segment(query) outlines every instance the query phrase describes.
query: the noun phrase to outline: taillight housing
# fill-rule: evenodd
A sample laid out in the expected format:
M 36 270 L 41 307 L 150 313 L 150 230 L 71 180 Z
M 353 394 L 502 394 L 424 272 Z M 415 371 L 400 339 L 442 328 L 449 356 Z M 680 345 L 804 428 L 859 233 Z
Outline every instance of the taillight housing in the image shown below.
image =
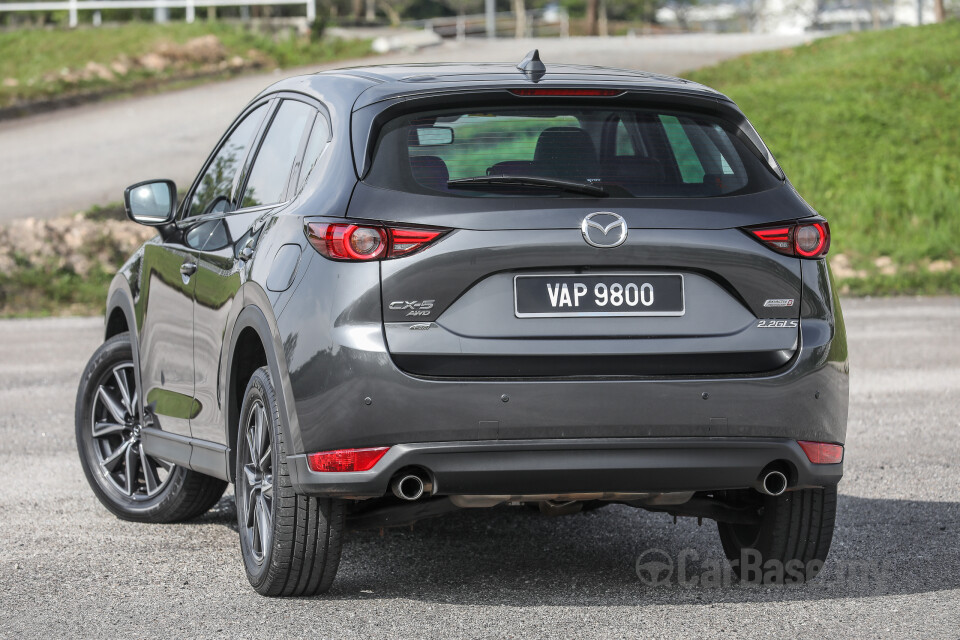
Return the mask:
M 811 463 L 816 464 L 836 464 L 842 462 L 844 450 L 843 446 L 838 444 L 809 441 L 798 441 L 798 443 Z
M 753 237 L 776 252 L 786 255 L 809 259 L 818 259 L 827 255 L 830 245 L 830 232 L 828 223 L 823 219 L 810 222 L 795 222 L 747 228 L 746 232 Z
M 307 223 L 305 231 L 312 246 L 325 257 L 333 260 L 350 261 L 368 261 L 397 258 L 417 252 L 434 242 L 449 230 L 406 227 L 394 227 L 370 224 L 349 222 L 339 223 L 316 223 Z
M 377 447 L 373 448 L 366 448 L 344 449 L 307 454 L 308 467 L 314 472 L 346 472 L 367 471 L 373 468 L 386 453 L 390 447 Z

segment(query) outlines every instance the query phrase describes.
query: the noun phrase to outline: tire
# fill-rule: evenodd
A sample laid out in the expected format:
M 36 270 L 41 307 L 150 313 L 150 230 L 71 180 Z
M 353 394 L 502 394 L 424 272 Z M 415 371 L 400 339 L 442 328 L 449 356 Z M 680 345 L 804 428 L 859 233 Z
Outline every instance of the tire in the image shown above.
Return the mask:
M 293 490 L 287 467 L 286 449 L 275 392 L 267 367 L 263 367 L 254 372 L 246 388 L 241 409 L 237 442 L 236 491 L 238 526 L 243 561 L 250 584 L 263 596 L 310 596 L 325 592 L 330 588 L 339 566 L 344 525 L 344 501 L 297 495 Z
M 739 492 L 733 497 L 741 502 L 760 499 L 760 523 L 756 525 L 735 525 L 727 523 L 717 523 L 724 552 L 741 581 L 764 584 L 798 583 L 812 580 L 823 567 L 832 541 L 837 503 L 837 486 L 833 485 L 820 489 L 807 489 L 787 492 L 777 497 L 761 495 L 751 490 Z
M 140 522 L 165 523 L 184 521 L 202 515 L 220 499 L 227 485 L 224 481 L 149 456 L 143 451 L 140 439 L 142 423 L 129 333 L 123 333 L 109 339 L 97 349 L 86 366 L 79 385 L 75 413 L 75 435 L 81 462 L 87 480 L 98 499 L 112 513 L 121 519 Z

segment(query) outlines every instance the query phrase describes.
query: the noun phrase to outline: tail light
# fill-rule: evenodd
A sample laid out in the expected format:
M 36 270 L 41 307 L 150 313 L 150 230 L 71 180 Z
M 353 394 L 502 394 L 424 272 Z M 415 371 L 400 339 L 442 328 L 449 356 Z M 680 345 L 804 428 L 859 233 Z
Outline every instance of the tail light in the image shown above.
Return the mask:
M 344 472 L 367 471 L 374 467 L 379 460 L 385 455 L 390 447 L 378 447 L 374 448 L 344 449 L 308 454 L 307 458 L 309 468 L 316 472 Z
M 797 441 L 812 464 L 834 464 L 842 462 L 843 458 L 843 446 L 836 444 L 808 441 Z
M 610 97 L 619 96 L 626 92 L 622 90 L 586 88 L 571 88 L 567 89 L 553 88 L 533 88 L 529 89 L 513 89 L 509 92 L 517 96 L 530 97 L 538 96 L 539 97 Z
M 314 248 L 325 257 L 336 260 L 357 261 L 365 261 L 396 258 L 417 252 L 435 241 L 448 231 L 443 230 L 419 228 L 395 227 L 349 223 L 308 223 L 306 230 L 308 239 Z
M 825 256 L 828 252 L 830 244 L 830 235 L 829 226 L 826 221 L 820 220 L 812 223 L 794 223 L 760 227 L 748 228 L 747 232 L 762 243 L 781 254 L 810 259 L 816 259 Z

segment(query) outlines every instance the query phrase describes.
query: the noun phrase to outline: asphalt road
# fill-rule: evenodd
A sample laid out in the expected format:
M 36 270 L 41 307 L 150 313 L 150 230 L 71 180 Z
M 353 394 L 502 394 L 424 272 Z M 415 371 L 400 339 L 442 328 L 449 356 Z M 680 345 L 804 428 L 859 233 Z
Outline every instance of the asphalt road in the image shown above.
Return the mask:
M 0 324 L 0 636 L 176 637 L 187 636 L 366 638 L 542 637 L 797 637 L 957 637 L 960 616 L 960 476 L 957 472 L 960 378 L 960 299 L 849 300 L 845 304 L 852 360 L 850 428 L 835 540 L 826 568 L 814 584 L 784 588 L 747 587 L 704 572 L 722 558 L 715 527 L 620 506 L 552 519 L 521 508 L 465 511 L 407 529 L 351 534 L 346 541 L 340 571 L 329 595 L 314 599 L 278 600 L 260 598 L 249 588 L 241 565 L 232 496 L 227 495 L 209 515 L 188 524 L 162 526 L 122 523 L 100 506 L 85 483 L 73 442 L 73 406 L 76 383 L 86 359 L 100 341 L 100 319 L 11 320 Z M 688 558 L 684 580 L 677 570 L 664 586 L 648 586 L 637 576 L 636 559 L 648 549 L 661 549 L 671 561 Z
M 394 54 L 382 57 L 274 73 L 261 74 L 155 95 L 100 103 L 0 123 L 0 221 L 27 217 L 47 218 L 121 200 L 125 186 L 149 178 L 170 178 L 185 188 L 194 177 L 216 141 L 241 108 L 261 90 L 285 76 L 342 66 L 399 62 L 519 61 L 526 52 L 538 46 L 545 61 L 625 67 L 674 74 L 753 51 L 780 48 L 802 43 L 810 36 L 780 36 L 756 34 L 661 35 L 632 38 L 579 38 L 449 42 L 411 54 Z

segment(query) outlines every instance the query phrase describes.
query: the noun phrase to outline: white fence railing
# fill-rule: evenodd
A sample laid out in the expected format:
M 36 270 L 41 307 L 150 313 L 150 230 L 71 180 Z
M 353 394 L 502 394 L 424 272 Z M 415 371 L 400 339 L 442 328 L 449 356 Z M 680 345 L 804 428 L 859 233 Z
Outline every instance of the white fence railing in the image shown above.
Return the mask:
M 62 0 L 60 1 L 14 2 L 0 2 L 0 12 L 67 11 L 69 16 L 69 27 L 76 27 L 78 23 L 78 12 L 83 11 L 97 11 L 113 9 L 148 9 L 161 10 L 173 8 L 185 8 L 186 22 L 191 23 L 195 21 L 195 8 L 200 7 L 254 6 L 282 5 L 305 6 L 307 22 L 313 22 L 317 16 L 314 0 Z
M 430 30 L 444 38 L 454 38 L 461 40 L 471 36 L 480 36 L 495 37 L 499 35 L 516 36 L 518 15 L 511 11 L 504 11 L 491 14 L 474 14 L 405 21 L 400 24 L 409 28 Z M 566 38 L 569 34 L 569 17 L 565 10 L 548 10 L 540 9 L 527 11 L 520 15 L 520 29 L 526 37 L 549 35 L 559 35 Z

